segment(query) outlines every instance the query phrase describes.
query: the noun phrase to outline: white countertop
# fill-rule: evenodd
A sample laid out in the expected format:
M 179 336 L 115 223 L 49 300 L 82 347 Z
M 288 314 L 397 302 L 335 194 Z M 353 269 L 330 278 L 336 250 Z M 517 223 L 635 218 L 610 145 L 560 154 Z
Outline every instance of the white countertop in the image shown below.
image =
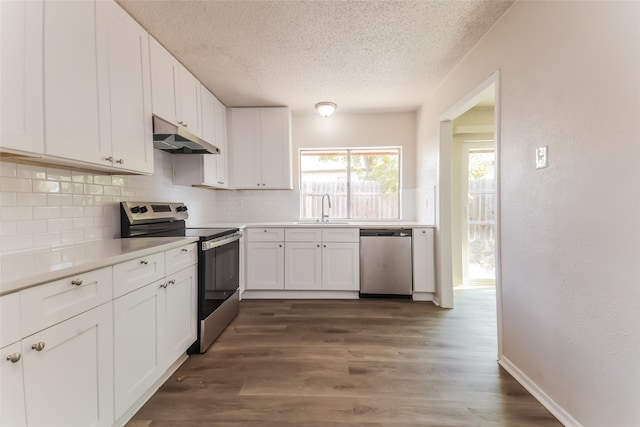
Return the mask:
M 300 220 L 298 221 L 264 222 L 240 223 L 212 223 L 200 224 L 196 226 L 189 225 L 189 227 L 203 227 L 201 228 L 222 227 L 249 228 L 264 227 L 331 227 L 354 228 L 434 228 L 434 225 L 415 222 L 403 221 L 391 221 L 387 222 L 373 221 L 358 221 L 334 220 L 324 223 L 317 222 L 313 220 Z
M 33 286 L 96 269 L 112 265 L 138 257 L 148 255 L 181 246 L 191 242 L 196 242 L 198 238 L 174 237 L 156 237 L 152 238 L 129 238 L 105 240 L 27 252 L 4 255 L 0 255 L 0 296 Z

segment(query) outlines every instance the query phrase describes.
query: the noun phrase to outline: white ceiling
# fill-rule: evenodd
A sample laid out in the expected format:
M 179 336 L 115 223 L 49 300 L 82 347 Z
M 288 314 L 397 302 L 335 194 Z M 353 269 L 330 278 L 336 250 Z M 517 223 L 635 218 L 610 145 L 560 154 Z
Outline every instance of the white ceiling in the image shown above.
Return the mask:
M 338 103 L 338 111 L 363 112 L 412 111 L 417 109 L 429 93 L 479 40 L 511 4 L 513 0 L 479 0 L 329 1 L 323 0 L 295 1 L 165 1 L 117 0 L 121 5 L 227 106 L 289 106 L 295 112 L 312 111 L 314 104 L 323 100 Z

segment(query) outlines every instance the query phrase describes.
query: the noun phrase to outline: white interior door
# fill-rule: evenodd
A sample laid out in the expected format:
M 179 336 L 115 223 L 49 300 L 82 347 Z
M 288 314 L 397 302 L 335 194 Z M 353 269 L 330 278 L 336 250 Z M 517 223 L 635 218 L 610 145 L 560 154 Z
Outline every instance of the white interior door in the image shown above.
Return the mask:
M 463 280 L 464 284 L 475 283 L 495 283 L 496 213 L 495 153 L 493 142 L 468 142 L 463 144 L 462 173 L 462 206 L 464 210 L 462 217 L 462 250 Z

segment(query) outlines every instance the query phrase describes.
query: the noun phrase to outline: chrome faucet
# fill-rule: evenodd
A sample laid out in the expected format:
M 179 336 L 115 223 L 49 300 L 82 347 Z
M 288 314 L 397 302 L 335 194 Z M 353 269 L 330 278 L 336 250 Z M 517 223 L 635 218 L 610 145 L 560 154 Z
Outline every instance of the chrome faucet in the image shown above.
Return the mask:
M 329 210 L 332 206 L 331 203 L 331 199 L 328 193 L 326 193 L 322 196 L 321 203 L 321 222 L 328 222 L 329 218 L 328 212 L 327 214 L 325 214 L 325 210 L 324 200 L 326 196 L 328 200 L 328 206 Z

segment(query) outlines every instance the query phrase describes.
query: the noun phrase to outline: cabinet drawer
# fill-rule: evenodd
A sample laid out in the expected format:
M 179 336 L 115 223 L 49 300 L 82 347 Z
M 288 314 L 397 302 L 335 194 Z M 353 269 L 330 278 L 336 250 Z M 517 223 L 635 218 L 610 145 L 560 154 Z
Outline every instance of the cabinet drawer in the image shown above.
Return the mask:
M 0 297 L 0 348 L 20 340 L 22 338 L 20 324 L 20 292 L 16 292 Z
M 141 287 L 147 284 L 165 277 L 165 263 L 164 252 L 154 254 L 118 264 L 113 267 L 113 286 L 114 298 L 118 297 Z
M 267 241 L 271 242 L 284 241 L 284 228 L 249 228 L 247 235 L 248 241 Z
M 165 251 L 166 275 L 169 275 L 195 264 L 197 261 L 197 251 L 196 242 L 188 245 Z
M 322 238 L 322 229 L 316 228 L 289 228 L 285 230 L 285 242 L 320 242 Z
M 110 266 L 102 269 L 80 274 L 24 290 L 20 292 L 21 312 L 21 321 L 22 335 L 27 336 L 67 319 L 96 307 L 112 299 L 112 270 Z
M 322 241 L 325 242 L 353 242 L 351 243 L 359 242 L 359 228 L 323 228 L 322 231 Z

